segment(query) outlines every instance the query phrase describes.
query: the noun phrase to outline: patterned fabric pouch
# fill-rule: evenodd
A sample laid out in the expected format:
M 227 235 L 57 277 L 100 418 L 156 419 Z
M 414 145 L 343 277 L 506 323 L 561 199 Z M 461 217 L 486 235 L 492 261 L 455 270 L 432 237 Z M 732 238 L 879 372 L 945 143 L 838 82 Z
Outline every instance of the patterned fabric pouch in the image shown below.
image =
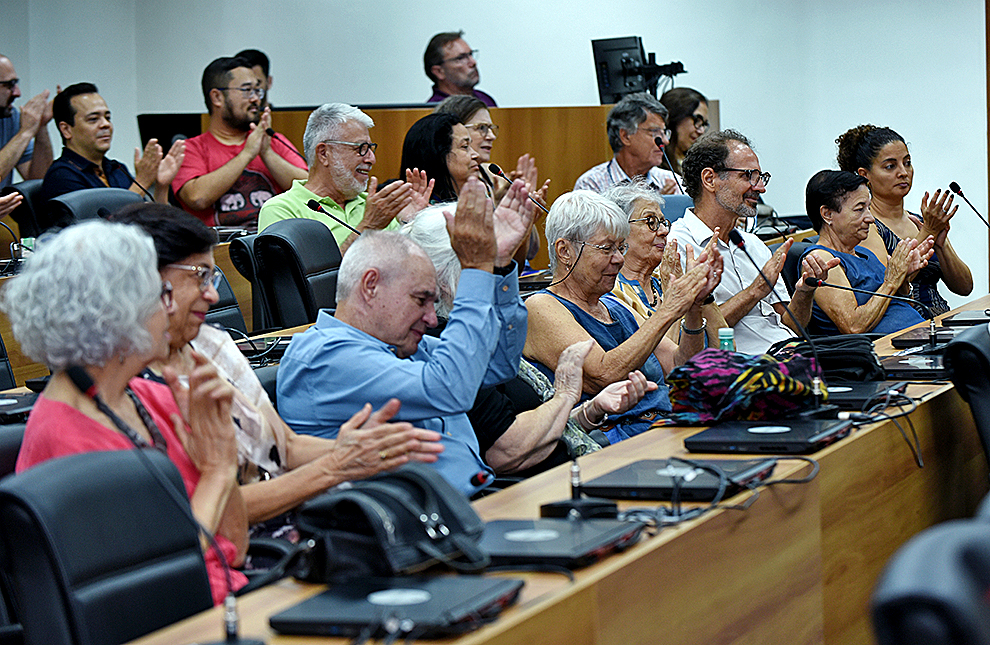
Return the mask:
M 683 365 L 673 369 L 667 379 L 672 407 L 671 414 L 655 422 L 652 427 L 679 425 L 710 425 L 722 420 L 759 420 L 791 416 L 815 406 L 811 383 L 815 372 L 814 361 L 796 353 L 787 361 L 781 362 L 768 355 L 755 356 L 711 348 L 698 353 Z

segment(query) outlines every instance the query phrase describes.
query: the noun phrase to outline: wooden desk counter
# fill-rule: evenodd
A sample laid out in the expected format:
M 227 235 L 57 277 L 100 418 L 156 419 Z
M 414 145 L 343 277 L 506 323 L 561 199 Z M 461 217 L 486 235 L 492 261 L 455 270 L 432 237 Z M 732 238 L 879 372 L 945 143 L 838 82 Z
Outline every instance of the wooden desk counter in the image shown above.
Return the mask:
M 810 484 L 766 487 L 748 511 L 718 510 L 639 542 L 632 548 L 576 573 L 575 584 L 551 573 L 516 575 L 528 581 L 519 603 L 491 625 L 456 641 L 465 644 L 497 643 L 501 644 L 762 643 L 872 643 L 867 603 L 880 571 L 890 556 L 911 536 L 939 521 L 971 515 L 988 488 L 987 466 L 968 407 L 950 385 L 911 385 L 908 394 L 924 397 L 910 417 L 918 436 L 925 468 L 918 467 L 906 442 L 892 420 L 871 424 L 814 455 L 822 469 Z M 539 504 L 569 496 L 569 468 L 565 465 L 475 502 L 475 507 L 484 519 L 537 517 Z M 241 603 L 242 634 L 266 637 L 272 645 L 295 643 L 344 643 L 342 639 L 288 637 L 273 634 L 266 621 L 270 615 L 316 592 L 321 587 L 286 581 L 246 596 Z M 642 435 L 581 459 L 583 478 L 589 479 L 637 459 L 684 455 L 683 438 L 699 429 L 666 428 Z M 221 639 L 221 612 L 215 608 L 135 642 L 146 645 Z M 808 467 L 796 461 L 780 462 L 774 476 L 804 474 Z M 983 298 L 968 307 L 986 307 L 990 298 Z M 906 418 L 899 424 L 912 436 Z

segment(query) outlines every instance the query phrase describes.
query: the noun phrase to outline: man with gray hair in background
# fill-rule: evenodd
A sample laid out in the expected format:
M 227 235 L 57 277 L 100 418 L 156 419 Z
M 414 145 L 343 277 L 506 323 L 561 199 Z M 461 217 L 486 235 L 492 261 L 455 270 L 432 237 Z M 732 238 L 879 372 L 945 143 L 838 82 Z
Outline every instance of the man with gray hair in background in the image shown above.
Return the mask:
M 309 170 L 307 180 L 294 180 L 289 190 L 268 200 L 261 208 L 258 227 L 260 231 L 278 220 L 297 218 L 313 219 L 324 223 L 332 232 L 343 254 L 357 236 L 348 226 L 358 230 L 393 230 L 399 228 L 399 218 L 407 218 L 428 205 L 433 181 L 427 181 L 424 173 L 407 173 L 407 181 L 395 181 L 378 190 L 378 180 L 370 174 L 375 161 L 376 144 L 371 141 L 369 130 L 374 126 L 373 120 L 359 109 L 342 103 L 327 103 L 315 110 L 308 119 L 303 139 L 303 147 Z M 308 203 L 315 200 L 323 212 L 311 210 Z
M 518 295 L 518 279 L 513 254 L 526 237 L 534 211 L 524 184 L 517 180 L 494 212 L 479 179 L 471 176 L 466 183 L 453 214 L 446 213 L 451 245 L 463 267 L 449 320 L 439 339 L 424 336 L 428 328 L 438 325 L 434 304 L 438 296 L 435 267 L 422 248 L 408 237 L 393 231 L 370 232 L 359 237 L 343 260 L 338 277 L 336 311 L 321 310 L 313 327 L 295 336 L 281 362 L 277 380 L 278 411 L 296 432 L 333 438 L 341 425 L 336 419 L 349 417 L 367 403 L 377 407 L 395 396 L 402 404 L 395 418 L 439 432 L 444 449 L 433 466 L 457 489 L 469 495 L 487 486 L 493 478 L 493 471 L 480 456 L 478 439 L 467 416 L 480 386 L 503 382 L 516 375 L 526 334 L 527 312 Z M 379 455 L 383 461 L 410 449 L 403 441 L 382 449 Z
M 683 194 L 674 174 L 668 170 L 660 168 L 663 158 L 663 147 L 656 144 L 659 138 L 664 146 L 668 144 L 670 135 L 666 122 L 668 111 L 660 102 L 648 93 L 643 92 L 627 95 L 609 111 L 606 122 L 608 139 L 614 154 L 612 159 L 592 168 L 580 176 L 575 185 L 574 190 L 585 189 L 600 193 L 610 186 L 641 176 L 662 194 Z

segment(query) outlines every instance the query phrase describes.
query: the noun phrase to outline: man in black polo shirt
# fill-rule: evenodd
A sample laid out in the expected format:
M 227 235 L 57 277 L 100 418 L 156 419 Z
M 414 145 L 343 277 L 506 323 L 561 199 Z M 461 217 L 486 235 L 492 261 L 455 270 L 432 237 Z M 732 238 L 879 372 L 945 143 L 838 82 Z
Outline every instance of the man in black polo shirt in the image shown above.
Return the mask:
M 135 150 L 134 164 L 136 177 L 132 176 L 124 164 L 106 157 L 111 145 L 113 133 L 110 110 L 94 84 L 77 82 L 57 94 L 53 102 L 53 119 L 56 123 L 64 145 L 61 157 L 53 162 L 43 181 L 41 196 L 45 201 L 76 190 L 105 187 L 124 188 L 145 196 L 154 190 L 155 201 L 167 202 L 169 186 L 184 158 L 185 141 L 176 142 L 165 157 L 157 139 L 150 139 L 143 152 Z

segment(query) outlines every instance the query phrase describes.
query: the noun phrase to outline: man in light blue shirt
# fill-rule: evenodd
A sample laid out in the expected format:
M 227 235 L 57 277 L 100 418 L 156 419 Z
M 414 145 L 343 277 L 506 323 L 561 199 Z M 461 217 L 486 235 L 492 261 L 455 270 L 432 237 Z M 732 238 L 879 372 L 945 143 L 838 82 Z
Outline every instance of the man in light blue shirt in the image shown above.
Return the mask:
M 315 326 L 294 338 L 282 360 L 277 380 L 279 413 L 296 432 L 334 438 L 340 425 L 367 402 L 377 407 L 394 397 L 403 404 L 395 419 L 441 433 L 444 451 L 433 466 L 457 489 L 470 495 L 494 480 L 493 470 L 480 457 L 477 438 L 466 413 L 472 406 L 479 387 L 506 381 L 516 374 L 526 334 L 526 310 L 518 294 L 518 283 L 513 253 L 527 236 L 533 209 L 522 182 L 516 182 L 494 214 L 480 181 L 472 177 L 462 191 L 455 214 L 447 216 L 451 242 L 463 268 L 449 321 L 439 339 L 424 336 L 427 329 L 437 325 L 434 303 L 438 296 L 435 268 L 423 249 L 407 237 L 392 231 L 366 232 L 355 241 L 341 265 L 338 280 L 336 314 L 321 310 Z M 410 447 L 399 444 L 382 451 L 381 459 Z
M 23 179 L 41 179 L 52 162 L 53 154 L 47 126 L 52 117 L 52 109 L 47 90 L 27 101 L 20 110 L 12 106 L 14 102 L 21 95 L 18 77 L 11 61 L 7 57 L 0 55 L 0 189 L 9 186 L 13 180 L 12 172 L 15 167 Z

